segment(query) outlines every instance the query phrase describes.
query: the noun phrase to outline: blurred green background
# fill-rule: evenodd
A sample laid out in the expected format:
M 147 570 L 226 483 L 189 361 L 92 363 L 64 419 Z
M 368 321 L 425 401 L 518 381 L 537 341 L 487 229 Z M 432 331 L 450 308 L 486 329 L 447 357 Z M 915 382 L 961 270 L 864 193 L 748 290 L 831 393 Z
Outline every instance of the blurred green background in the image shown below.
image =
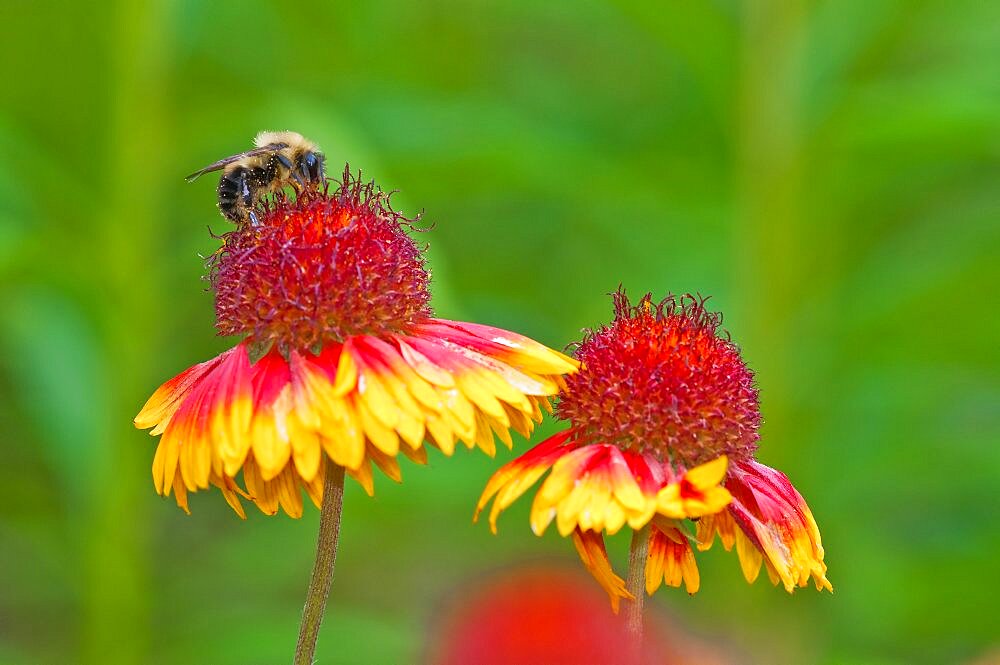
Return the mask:
M 789 473 L 821 525 L 835 595 L 745 584 L 734 555 L 714 550 L 701 556 L 702 590 L 697 596 L 662 589 L 652 603 L 687 629 L 753 663 L 970 663 L 999 643 L 996 616 L 1000 443 L 1000 5 L 976 1 L 518 2 L 185 2 L 31 3 L 1 2 L 3 78 L 0 110 L 0 663 L 280 663 L 291 657 L 314 548 L 318 516 L 236 519 L 217 492 L 194 495 L 190 518 L 154 493 L 149 475 L 154 442 L 130 421 L 158 383 L 232 345 L 216 336 L 200 258 L 217 247 L 206 229 L 226 230 L 214 207 L 214 177 L 187 185 L 182 176 L 212 160 L 245 149 L 258 129 L 296 129 L 324 147 L 332 174 L 345 160 L 391 190 L 404 213 L 425 209 L 438 314 L 511 328 L 559 348 L 610 317 L 609 293 L 622 282 L 631 294 L 693 291 L 709 296 L 759 375 L 765 421 L 760 459 Z M 404 485 L 378 477 L 374 500 L 349 482 L 337 574 L 318 652 L 320 663 L 406 663 L 420 661 L 441 603 L 508 565 L 548 557 L 578 567 L 569 541 L 529 534 L 526 498 L 502 518 L 499 538 L 469 518 L 487 476 L 512 454 L 503 449 L 495 460 L 461 450 L 450 460 L 434 454 L 428 469 L 404 463 Z M 626 543 L 610 543 L 620 571 Z

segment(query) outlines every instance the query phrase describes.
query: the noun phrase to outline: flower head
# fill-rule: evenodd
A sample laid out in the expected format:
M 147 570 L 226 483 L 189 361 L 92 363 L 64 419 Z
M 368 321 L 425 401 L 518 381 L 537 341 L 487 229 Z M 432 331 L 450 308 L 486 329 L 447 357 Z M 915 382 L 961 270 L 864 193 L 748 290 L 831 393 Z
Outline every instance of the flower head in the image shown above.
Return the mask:
M 721 317 L 706 310 L 703 302 L 691 296 L 666 299 L 654 305 L 649 294 L 633 308 L 624 293 L 620 291 L 614 294 L 615 317 L 612 323 L 589 333 L 578 347 L 575 355 L 585 368 L 583 372 L 567 378 L 567 390 L 559 401 L 558 412 L 575 430 L 581 443 L 604 443 L 637 453 L 648 453 L 683 466 L 693 466 L 724 455 L 740 459 L 751 457 L 756 447 L 761 417 L 752 373 L 741 358 L 738 347 L 718 333 Z
M 761 418 L 753 374 L 742 359 L 739 350 L 720 329 L 721 316 L 708 312 L 700 298 L 671 296 L 656 304 L 648 294 L 633 307 L 621 290 L 614 295 L 615 317 L 611 324 L 589 332 L 575 350 L 582 369 L 568 377 L 556 411 L 570 426 L 499 469 L 489 481 L 478 504 L 477 515 L 493 499 L 489 522 L 495 532 L 497 516 L 549 471 L 533 502 L 530 526 L 539 536 L 554 520 L 561 535 L 571 536 L 584 563 L 608 593 L 616 610 L 620 599 L 632 597 L 612 569 L 604 547 L 603 533 L 613 534 L 626 525 L 635 531 L 650 525 L 651 537 L 646 567 L 646 592 L 651 593 L 663 583 L 696 592 L 700 582 L 693 549 L 708 549 L 717 533 L 728 550 L 736 543 L 747 580 L 754 581 L 763 562 L 774 581 L 782 581 L 789 591 L 813 578 L 818 588 L 832 588 L 826 578 L 820 535 L 808 507 L 783 474 L 754 461 Z
M 400 480 L 399 452 L 418 462 L 426 461 L 426 443 L 451 455 L 458 441 L 494 454 L 494 433 L 510 446 L 509 428 L 527 437 L 563 381 L 562 375 L 576 370 L 576 361 L 521 335 L 486 326 L 433 318 L 429 304 L 428 275 L 421 251 L 406 231 L 409 222 L 391 209 L 387 196 L 370 184 L 362 184 L 345 170 L 343 185 L 333 191 L 307 192 L 293 201 L 280 197 L 258 216 L 259 225 L 244 225 L 223 236 L 223 247 L 212 257 L 210 280 L 216 292 L 217 328 L 221 334 L 245 336 L 235 347 L 161 385 L 135 419 L 135 425 L 161 437 L 152 465 L 155 489 L 164 496 L 173 492 L 179 505 L 187 511 L 187 493 L 217 485 L 234 510 L 243 515 L 239 497 L 249 498 L 269 515 L 281 508 L 292 517 L 302 515 L 302 489 L 318 505 L 321 497 L 325 464 L 341 465 L 372 494 L 372 463 L 393 479 Z
M 268 209 L 260 226 L 247 225 L 225 235 L 223 248 L 212 257 L 210 280 L 216 293 L 215 304 L 219 334 L 245 336 L 256 343 L 274 343 L 287 349 L 305 349 L 328 342 L 340 343 L 352 335 L 406 333 L 416 324 L 431 317 L 429 285 L 430 278 L 420 249 L 406 231 L 411 222 L 390 208 L 388 195 L 345 174 L 345 185 L 332 195 L 303 196 L 293 203 L 281 202 Z

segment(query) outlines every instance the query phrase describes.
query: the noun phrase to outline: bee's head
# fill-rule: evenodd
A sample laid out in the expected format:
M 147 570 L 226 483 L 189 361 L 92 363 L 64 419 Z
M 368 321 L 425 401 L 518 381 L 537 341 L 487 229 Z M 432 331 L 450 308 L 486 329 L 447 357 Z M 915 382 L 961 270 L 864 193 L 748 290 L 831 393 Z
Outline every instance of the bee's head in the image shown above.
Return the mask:
M 322 153 L 314 151 L 304 151 L 298 159 L 298 169 L 306 179 L 308 181 L 314 183 L 322 183 L 325 177 L 324 166 L 325 157 Z

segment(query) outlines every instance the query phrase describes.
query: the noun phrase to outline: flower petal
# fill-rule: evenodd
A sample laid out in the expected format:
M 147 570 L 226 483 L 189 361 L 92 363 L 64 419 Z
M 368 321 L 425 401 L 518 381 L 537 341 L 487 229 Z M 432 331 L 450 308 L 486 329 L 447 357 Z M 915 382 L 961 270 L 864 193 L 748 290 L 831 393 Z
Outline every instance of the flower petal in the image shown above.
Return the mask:
M 155 489 L 162 494 L 183 490 L 177 501 L 186 507 L 187 492 L 217 486 L 237 512 L 241 511 L 233 479 L 242 469 L 250 498 L 269 515 L 281 508 L 294 517 L 302 513 L 300 489 L 305 488 L 314 502 L 319 493 L 316 483 L 326 460 L 345 467 L 370 493 L 373 489 L 371 461 L 396 480 L 400 476 L 396 457 L 400 451 L 418 462 L 426 462 L 425 440 L 450 455 L 458 439 L 493 456 L 496 448 L 494 436 L 512 448 L 511 428 L 527 437 L 562 384 L 560 373 L 577 369 L 575 363 L 535 342 L 504 331 L 430 320 L 402 334 L 353 336 L 340 343 L 326 343 L 317 353 L 274 346 L 251 366 L 247 341 L 207 362 L 192 367 L 157 389 L 135 419 L 136 425 L 162 435 L 151 465 Z M 493 518 L 546 471 L 548 466 L 530 471 L 531 478 L 506 489 L 494 507 Z M 623 519 L 616 506 L 607 506 L 586 518 L 615 525 Z
M 817 525 L 805 501 L 781 472 L 752 460 L 735 464 L 726 485 L 734 496 L 728 511 L 746 539 L 737 538 L 736 542 L 744 572 L 749 582 L 758 574 L 760 565 L 755 552 L 760 554 L 773 579 L 780 580 L 787 591 L 807 585 L 811 577 L 818 589 L 832 590 L 832 586 L 826 576 L 827 567 L 824 562 L 824 551 Z
M 723 479 L 728 462 L 724 455 L 714 460 L 690 470 L 678 479 L 662 488 L 657 495 L 657 509 L 660 514 L 673 519 L 694 518 L 718 513 L 728 505 L 732 498 L 729 492 L 718 483 Z
M 496 497 L 489 518 L 491 530 L 496 533 L 496 521 L 500 513 L 510 505 L 526 491 L 562 456 L 577 447 L 570 439 L 571 431 L 564 431 L 548 439 L 519 457 L 506 464 L 494 473 L 488 482 L 478 502 L 473 520 L 477 520 L 480 513 L 490 501 Z M 534 530 L 536 517 L 533 509 L 532 516 L 532 524 Z M 549 522 L 554 514 L 548 516 Z
M 700 584 L 699 572 L 689 540 L 677 523 L 665 519 L 663 524 L 655 523 L 651 530 L 649 550 L 645 571 L 645 583 L 647 594 L 652 595 L 662 583 L 674 587 L 679 587 L 683 582 L 688 593 L 693 594 L 698 591 Z
M 602 534 L 577 529 L 572 532 L 572 540 L 582 561 L 587 569 L 608 594 L 612 609 L 616 615 L 619 611 L 621 599 L 634 600 L 634 596 L 627 591 L 624 580 L 615 574 L 608 558 Z
M 524 336 L 505 330 L 479 324 L 436 319 L 422 327 L 446 339 L 477 350 L 487 355 L 510 361 L 514 365 L 539 374 L 562 374 L 575 371 L 579 365 L 575 360 Z

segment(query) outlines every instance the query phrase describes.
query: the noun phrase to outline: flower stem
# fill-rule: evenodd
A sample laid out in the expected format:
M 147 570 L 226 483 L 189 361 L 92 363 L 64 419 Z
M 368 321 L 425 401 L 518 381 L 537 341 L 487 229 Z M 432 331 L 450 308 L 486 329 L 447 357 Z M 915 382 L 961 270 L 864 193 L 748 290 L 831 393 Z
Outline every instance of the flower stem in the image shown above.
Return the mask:
M 634 600 L 626 601 L 626 628 L 629 638 L 632 658 L 629 662 L 638 663 L 642 652 L 643 634 L 643 605 L 645 594 L 645 567 L 648 554 L 651 528 L 648 524 L 641 529 L 633 532 L 629 556 L 629 564 L 626 585 L 628 592 L 633 596 Z
M 332 581 L 337 550 L 343 503 L 344 468 L 326 460 L 322 504 L 316 557 L 301 621 L 300 631 L 294 659 L 294 665 L 312 665 L 318 637 Z

